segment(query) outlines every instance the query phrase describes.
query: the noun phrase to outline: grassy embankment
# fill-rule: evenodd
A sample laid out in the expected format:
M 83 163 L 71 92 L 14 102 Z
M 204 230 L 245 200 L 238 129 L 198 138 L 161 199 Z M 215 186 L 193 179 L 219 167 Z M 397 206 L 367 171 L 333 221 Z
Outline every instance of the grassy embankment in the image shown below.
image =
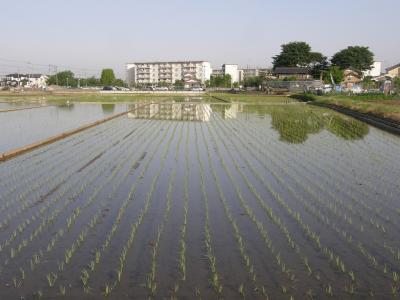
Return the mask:
M 223 101 L 231 102 L 235 102 L 248 103 L 256 104 L 271 103 L 269 104 L 278 103 L 283 103 L 296 102 L 296 100 L 290 98 L 285 96 L 275 96 L 267 95 L 259 93 L 241 93 L 237 94 L 229 93 L 209 93 L 210 96 Z
M 356 95 L 326 95 L 322 96 L 308 95 L 298 95 L 292 96 L 298 100 L 309 101 L 319 104 L 325 104 L 334 105 L 362 113 L 371 115 L 400 122 L 400 96 L 385 96 L 381 94 L 377 94 L 371 95 L 372 94 Z
M 65 92 L 63 93 L 0 93 L 0 102 L 29 102 L 34 103 L 59 104 L 63 104 L 67 102 L 91 102 L 110 103 L 148 101 L 154 101 L 158 102 L 167 101 L 183 101 L 189 97 L 196 97 L 209 98 L 207 95 L 186 95 L 178 94 L 180 95 L 156 94 L 104 94 L 97 92 L 85 93 Z

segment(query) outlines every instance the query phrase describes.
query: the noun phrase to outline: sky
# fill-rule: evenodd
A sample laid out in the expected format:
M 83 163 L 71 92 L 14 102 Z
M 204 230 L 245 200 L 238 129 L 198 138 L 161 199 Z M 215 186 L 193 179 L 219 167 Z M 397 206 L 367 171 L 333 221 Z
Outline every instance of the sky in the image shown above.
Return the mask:
M 400 62 L 400 39 L 398 33 L 400 4 L 399 0 L 242 0 L 149 0 L 145 1 L 127 0 L 35 0 L 12 1 L 0 0 L 0 75 L 11 72 L 52 72 L 56 69 L 48 65 L 56 65 L 58 70 L 71 69 L 80 76 L 99 75 L 101 68 L 113 68 L 118 77 L 125 77 L 124 64 L 128 62 L 153 61 L 196 60 L 210 61 L 214 69 L 220 68 L 222 63 L 234 63 L 244 67 L 271 67 L 272 57 L 280 52 L 280 46 L 291 41 L 306 41 L 315 50 L 329 57 L 336 52 L 350 45 L 369 46 L 377 61 L 382 61 L 384 68 Z

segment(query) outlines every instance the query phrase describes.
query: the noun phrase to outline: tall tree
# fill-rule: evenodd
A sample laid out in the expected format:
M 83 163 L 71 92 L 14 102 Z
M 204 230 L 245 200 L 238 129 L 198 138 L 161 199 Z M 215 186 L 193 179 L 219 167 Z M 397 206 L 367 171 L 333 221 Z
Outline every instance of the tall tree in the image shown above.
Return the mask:
M 331 62 L 334 65 L 339 67 L 343 69 L 351 68 L 359 72 L 371 69 L 374 59 L 374 54 L 370 51 L 368 47 L 358 46 L 349 46 L 348 48 L 344 49 L 333 55 Z
M 116 78 L 115 77 L 113 69 L 103 69 L 101 75 L 100 81 L 102 85 L 113 85 L 115 81 Z
M 344 77 L 344 73 L 343 70 L 336 66 L 330 66 L 327 70 L 323 72 L 323 79 L 325 83 L 330 83 L 328 84 L 334 83 L 335 84 L 339 84 L 343 81 Z
M 320 53 L 316 52 L 312 52 L 310 45 L 304 42 L 291 42 L 281 46 L 281 53 L 278 55 L 273 57 L 273 67 L 312 67 L 312 64 L 321 64 L 326 58 Z

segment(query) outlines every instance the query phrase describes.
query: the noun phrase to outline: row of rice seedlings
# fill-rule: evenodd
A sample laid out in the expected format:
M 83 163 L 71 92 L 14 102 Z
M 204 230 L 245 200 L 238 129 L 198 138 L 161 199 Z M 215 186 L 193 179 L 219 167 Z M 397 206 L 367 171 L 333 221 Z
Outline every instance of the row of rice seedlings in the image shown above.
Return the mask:
M 351 243 L 353 238 L 346 231 L 338 229 L 335 225 L 328 221 L 330 220 L 325 217 L 325 216 L 321 214 L 320 210 L 318 210 L 305 200 L 302 196 L 298 194 L 289 186 L 285 184 L 284 180 L 277 175 L 272 169 L 269 169 L 277 181 L 281 184 L 286 187 L 293 197 L 300 201 L 304 205 L 306 210 L 328 226 L 332 228 L 337 233 L 343 235 L 343 236 L 347 241 Z M 376 262 L 375 257 L 374 259 L 371 255 L 364 255 L 367 257 L 371 260 L 373 258 L 372 263 L 375 264 Z M 268 167 L 267 166 L 264 161 L 258 161 L 266 168 Z M 259 174 L 255 174 L 257 178 L 263 180 L 263 178 L 261 178 Z M 337 213 L 336 213 L 336 215 L 341 215 Z M 366 254 L 365 251 L 364 249 L 364 254 Z M 322 201 L 318 202 L 321 203 Z M 313 198 L 308 198 L 311 199 Z
M 328 222 L 326 218 L 320 218 L 320 220 L 324 222 L 327 226 L 331 227 L 337 234 L 342 235 L 345 240 L 349 243 L 351 244 L 353 240 L 353 237 L 346 232 L 345 230 L 341 230 L 336 227 L 333 223 Z M 364 256 L 370 261 L 373 266 L 377 266 L 376 258 L 367 251 L 360 242 L 359 243 L 358 241 L 357 246 L 363 255 Z M 309 203 L 300 197 L 300 198 L 292 191 L 293 196 L 297 198 L 299 200 L 305 205 L 307 210 L 316 216 L 317 218 L 320 217 L 319 210 L 317 214 L 315 208 L 309 205 Z M 273 174 L 278 180 L 281 184 L 285 184 L 284 183 L 283 179 L 281 179 L 274 174 Z M 260 163 L 264 165 L 267 169 L 267 167 L 264 162 L 260 161 Z
M 175 125 L 174 129 L 164 148 L 161 158 L 160 165 L 158 171 L 153 178 L 150 188 L 147 194 L 144 206 L 139 213 L 137 220 L 131 225 L 131 229 L 129 237 L 124 246 L 120 254 L 119 259 L 119 265 L 116 271 L 117 274 L 115 282 L 106 282 L 104 285 L 103 295 L 109 296 L 111 293 L 117 286 L 120 283 L 125 266 L 125 264 L 128 252 L 132 246 L 139 226 L 142 224 L 143 220 L 147 213 L 152 203 L 153 195 L 156 189 L 157 184 L 162 171 L 163 171 L 167 155 L 169 151 L 170 147 L 177 125 Z M 154 156 L 157 151 L 154 151 L 152 156 L 149 161 L 150 164 Z M 143 177 L 147 169 L 147 168 L 143 170 L 141 177 Z M 163 137 L 165 137 L 168 130 L 166 130 Z M 126 208 L 123 212 L 125 213 Z M 136 188 L 134 188 L 133 193 Z M 130 196 L 128 200 L 132 197 Z M 171 126 L 170 124 L 168 128 Z
M 180 229 L 179 250 L 178 266 L 180 277 L 175 283 L 173 290 L 174 294 L 173 298 L 176 298 L 176 294 L 178 293 L 181 283 L 186 280 L 186 241 L 187 219 L 188 214 L 189 192 L 189 156 L 188 158 L 189 153 L 188 149 L 189 145 L 189 123 L 186 123 L 186 127 L 185 148 L 185 155 L 184 153 L 185 161 L 184 185 L 183 210 L 184 210 L 183 217 L 183 221 Z
M 52 165 L 50 162 L 46 164 L 46 168 L 35 169 L 30 172 L 26 170 L 19 173 L 22 174 L 22 178 L 14 184 L 12 189 L 15 190 L 19 189 L 19 186 L 27 188 L 25 191 L 25 193 L 19 194 L 17 199 L 20 201 L 28 195 L 32 195 L 35 191 L 39 191 L 43 186 L 50 186 L 49 181 L 50 179 L 54 180 L 59 178 L 60 174 L 64 175 L 68 173 L 68 168 L 69 170 L 71 165 L 75 161 L 79 162 L 79 161 L 73 151 L 67 151 L 67 154 L 65 154 L 60 158 L 56 155 L 54 155 L 58 158 Z M 74 150 L 87 154 L 85 153 L 91 154 L 91 148 L 95 149 L 99 144 L 99 142 L 104 145 L 104 144 L 109 143 L 109 137 L 107 140 L 107 136 L 103 136 L 102 139 L 97 141 L 97 143 L 88 143 L 82 144 L 78 146 L 79 148 Z M 115 139 L 118 138 L 118 134 L 121 131 L 114 131 L 109 134 Z M 11 194 L 10 192 L 5 194 L 5 198 L 10 198 Z M 55 177 L 54 170 L 59 170 L 59 173 Z M 9 206 L 3 205 L 1 209 L 9 208 Z M 64 173 L 60 173 L 62 170 Z M 13 203 L 15 206 L 15 201 Z M 114 129 L 118 130 L 118 128 Z
M 330 178 L 334 178 L 335 185 L 337 190 L 348 195 L 350 193 L 347 191 L 354 191 L 354 188 L 351 184 L 354 180 L 349 180 L 349 173 L 353 177 L 357 177 L 357 173 L 354 173 L 351 169 L 345 170 L 350 167 L 346 164 L 340 165 L 341 161 L 340 159 L 334 161 L 326 160 L 326 156 L 322 157 L 320 152 L 325 153 L 323 149 L 316 150 L 313 148 L 303 154 L 309 163 L 313 168 L 318 170 L 326 175 L 327 181 L 329 177 L 330 184 L 332 185 L 332 179 Z M 381 191 L 376 189 L 377 184 L 364 184 L 362 188 L 355 190 L 358 193 L 362 194 L 358 202 L 365 203 L 369 198 L 369 202 L 373 205 L 376 205 L 376 199 L 372 196 Z M 316 158 L 320 157 L 318 165 L 315 162 Z M 375 206 L 380 210 L 380 206 L 384 203 L 379 203 L 379 206 Z M 380 200 L 385 200 L 388 195 L 385 190 L 386 197 Z M 390 212 L 392 205 L 388 206 Z M 374 174 L 372 178 L 376 178 L 376 174 Z M 382 180 L 387 177 L 386 176 L 379 179 Z M 354 196 L 350 194 L 350 198 L 354 198 Z M 364 171 L 368 172 L 368 167 Z M 378 186 L 382 189 L 382 184 Z M 341 150 L 336 152 L 341 153 Z M 353 169 L 356 166 L 352 166 Z M 326 149 L 328 152 L 329 148 Z M 327 167 L 324 166 L 325 163 Z M 331 171 L 326 171 L 329 169 Z
M 239 171 L 240 167 L 238 170 L 244 180 L 250 191 L 253 194 L 260 205 L 264 210 L 269 218 L 278 226 L 285 235 L 290 247 L 290 248 L 294 250 L 296 254 L 301 255 L 301 250 L 295 241 L 291 236 L 289 231 L 279 217 L 280 216 L 276 216 L 271 207 L 269 207 L 262 197 L 243 173 L 242 171 Z M 313 270 L 317 268 L 312 268 L 309 263 L 307 257 L 301 257 L 301 260 L 307 262 L 304 264 L 307 269 L 309 275 L 315 274 L 314 275 L 317 280 L 320 280 L 320 274 L 315 273 Z M 305 230 L 307 235 L 315 244 L 320 245 L 319 237 L 315 233 Z M 264 184 L 267 185 L 266 187 L 274 197 L 275 199 L 278 198 L 278 202 L 283 201 L 280 197 L 271 187 L 268 182 L 263 181 Z M 249 163 L 247 159 L 241 155 L 239 149 L 237 151 L 246 164 L 253 173 L 254 175 L 254 169 Z M 339 263 L 337 267 L 340 269 L 344 264 L 339 258 L 338 260 Z M 235 145 L 232 140 L 231 138 L 232 145 Z M 317 246 L 318 250 L 321 246 Z
M 76 250 L 84 240 L 87 234 L 88 229 L 92 229 L 97 223 L 101 214 L 101 208 L 96 214 L 90 221 L 83 231 L 82 230 L 77 239 L 70 248 L 66 250 L 65 258 L 65 262 L 59 263 L 59 271 L 62 271 L 64 267 L 64 264 L 67 264 Z M 64 229 L 60 229 L 50 242 L 47 247 L 47 252 L 50 252 L 55 246 L 56 241 L 63 236 Z M 43 256 L 43 251 L 39 250 L 40 255 L 36 254 L 33 257 L 30 262 L 31 264 L 31 269 L 33 270 L 35 266 L 39 264 L 42 260 Z M 73 222 L 68 220 L 75 220 L 80 213 L 80 210 L 74 210 L 73 214 L 67 220 L 67 227 L 66 232 Z M 119 164 L 121 166 L 125 165 L 125 161 L 130 157 L 128 155 L 126 159 L 125 157 Z M 86 205 L 94 199 L 93 197 L 89 197 L 89 199 Z M 114 171 L 111 177 L 112 180 L 117 173 Z M 104 169 L 109 169 L 108 167 Z M 117 170 L 115 167 L 114 170 Z
M 222 204 L 224 209 L 225 214 L 233 230 L 234 236 L 237 243 L 238 249 L 244 265 L 248 273 L 249 278 L 253 282 L 254 286 L 254 290 L 261 293 L 265 292 L 265 288 L 257 285 L 257 275 L 254 270 L 254 266 L 248 253 L 247 252 L 245 244 L 236 221 L 231 212 L 224 194 L 222 188 L 219 178 L 216 173 L 212 160 L 210 150 L 206 139 L 204 135 L 202 124 L 201 125 L 201 130 L 206 149 L 211 172 L 215 181 L 218 193 L 218 197 Z M 244 286 L 241 290 L 239 286 L 238 291 L 244 291 Z M 262 296 L 265 296 L 268 300 L 268 295 L 266 294 Z M 242 296 L 245 297 L 244 293 Z
M 89 162 L 91 157 L 108 148 L 103 149 L 99 147 L 99 144 L 96 144 L 99 150 L 94 153 L 82 149 L 83 157 L 81 155 L 77 160 L 72 159 L 68 160 L 68 168 L 63 168 L 59 165 L 58 173 L 50 172 L 47 175 L 49 179 L 35 184 L 38 190 L 44 186 L 46 186 L 51 192 L 51 188 L 56 186 L 65 182 L 73 175 L 76 170 L 77 166 L 83 163 L 87 158 Z M 31 208 L 35 203 L 39 203 L 42 197 L 40 193 L 34 194 L 32 189 L 28 188 L 24 193 L 18 196 L 18 202 L 22 202 L 22 205 L 12 214 L 8 214 L 8 216 L 4 219 L 0 225 L 0 229 L 2 227 L 8 226 L 10 221 L 20 215 L 26 210 Z M 25 197 L 29 195 L 35 195 L 31 200 L 27 200 Z M 103 148 L 106 141 L 106 138 L 103 142 Z M 114 136 L 118 139 L 118 134 Z
M 64 155 L 68 157 L 68 153 L 63 153 L 68 149 L 68 145 L 63 145 L 64 140 L 50 145 L 37 151 L 31 152 L 32 154 L 27 154 L 22 157 L 1 165 L 2 169 L 0 176 L 0 189 L 4 190 L 7 187 L 14 186 L 13 183 L 20 184 L 23 180 L 24 182 L 28 176 L 31 181 L 38 173 L 41 175 L 46 175 L 43 170 L 37 170 L 37 166 L 41 164 L 44 159 L 48 162 L 47 166 L 54 166 L 57 162 L 61 162 L 65 159 Z M 65 139 L 71 144 L 79 136 L 72 136 L 74 137 Z M 88 140 L 92 136 L 89 131 L 87 135 Z M 4 195 L 0 195 L 0 199 L 5 198 Z M 59 147 L 66 147 L 61 149 L 61 152 Z M 40 154 L 45 154 L 44 158 Z M 20 167 L 23 163 L 24 168 Z M 82 148 L 82 145 L 78 146 Z M 18 161 L 18 163 L 14 162 Z
M 23 240 L 24 247 L 35 238 L 43 231 L 45 227 L 51 223 L 50 219 L 43 219 L 43 216 L 45 216 L 53 205 L 57 204 L 62 199 L 64 195 L 72 189 L 74 185 L 70 183 L 63 186 L 63 189 L 50 199 L 51 200 L 46 201 L 45 205 L 41 207 L 36 213 L 37 214 L 32 214 L 30 218 L 23 219 L 16 229 L 12 232 L 10 236 L 0 247 L 0 252 L 8 248 L 6 247 L 11 247 L 11 243 L 20 235 L 24 233 L 25 229 L 29 227 L 32 230 L 28 239 Z M 20 246 L 17 246 L 18 252 L 22 251 L 21 243 Z M 36 228 L 34 228 L 35 224 L 35 221 L 40 221 Z M 80 183 L 77 179 L 75 183 Z M 12 255 L 11 258 L 15 258 Z M 13 216 L 14 218 L 17 216 Z
M 42 148 L 28 153 L 18 158 L 1 165 L 2 169 L 0 176 L 0 184 L 6 185 L 13 181 L 18 182 L 20 178 L 23 178 L 26 173 L 34 175 L 37 170 L 37 166 L 45 160 L 50 163 L 55 162 L 66 154 L 68 154 L 68 149 L 72 148 L 72 147 L 92 138 L 98 134 L 105 133 L 106 131 L 116 127 L 110 125 L 117 122 L 120 123 L 117 119 L 97 126 L 88 130 L 66 138 Z
M 64 271 L 64 267 L 69 264 L 75 253 L 85 240 L 89 230 L 93 230 L 98 222 L 105 204 L 106 199 L 110 198 L 114 191 L 114 188 L 110 193 L 108 198 L 105 198 L 96 213 L 88 223 L 81 231 L 77 239 L 65 250 L 64 260 L 58 263 L 58 271 L 60 272 Z M 106 183 L 101 185 L 103 187 L 108 185 L 108 182 L 112 182 L 115 177 L 122 166 L 126 165 L 126 161 L 130 158 L 132 154 L 122 157 L 119 163 L 117 163 L 116 167 L 111 168 L 113 171 Z M 86 285 L 89 279 L 89 273 L 86 269 L 82 269 L 80 278 L 84 288 L 85 293 L 89 291 L 89 287 Z M 92 195 L 88 198 L 87 202 L 83 205 L 83 209 L 84 208 L 88 207 L 93 201 L 96 197 L 97 193 L 102 189 L 97 187 L 96 188 Z M 126 173 L 121 177 L 125 179 L 118 182 L 118 186 L 126 179 L 129 173 L 132 166 L 134 166 L 137 161 L 136 159 L 133 159 L 131 164 Z M 95 261 L 99 263 L 100 257 L 100 253 L 96 252 L 96 257 Z M 126 143 L 127 149 L 137 150 L 130 146 L 129 140 Z M 93 268 L 94 261 L 90 261 L 89 267 Z M 121 153 L 127 150 L 121 146 Z M 110 162 L 115 162 L 111 158 Z M 110 169 L 110 167 L 105 168 Z M 68 221 L 67 224 L 68 227 Z
M 198 139 L 197 128 L 195 128 L 196 150 L 196 155 L 198 163 L 200 168 L 201 186 L 202 196 L 204 204 L 205 214 L 205 219 L 204 228 L 205 238 L 204 242 L 206 247 L 207 257 L 211 274 L 210 282 L 214 290 L 218 295 L 218 296 L 222 298 L 222 294 L 223 286 L 220 279 L 220 276 L 217 270 L 216 263 L 216 258 L 213 252 L 212 245 L 212 241 L 209 223 L 209 208 L 208 204 L 209 202 L 208 197 L 205 186 L 204 168 L 202 160 L 200 158 L 199 144 Z
M 157 262 L 157 258 L 161 236 L 163 232 L 169 217 L 172 204 L 172 193 L 174 185 L 175 173 L 174 170 L 170 176 L 168 186 L 166 208 L 164 212 L 163 219 L 157 230 L 157 235 L 152 244 L 151 255 L 152 258 L 151 263 L 151 270 L 149 274 L 148 274 L 146 286 L 149 291 L 151 299 L 156 296 L 157 288 L 156 276 Z
M 150 156 L 139 176 L 136 177 L 135 181 L 131 187 L 128 196 L 124 201 L 121 206 L 118 214 L 110 230 L 107 235 L 105 240 L 100 248 L 96 250 L 94 259 L 91 260 L 89 264 L 89 269 L 92 274 L 96 267 L 100 262 L 102 257 L 102 253 L 106 251 L 110 244 L 112 239 L 117 231 L 117 230 L 122 218 L 123 217 L 130 202 L 133 198 L 135 192 L 140 179 L 144 176 L 158 148 L 164 140 L 169 129 L 169 126 L 168 129 L 164 131 L 163 135 L 156 146 L 152 148 L 153 152 Z M 152 139 L 151 137 L 147 139 L 147 143 L 143 144 L 142 150 L 149 148 L 149 145 L 154 142 L 156 138 Z M 159 130 L 152 130 L 158 136 L 160 132 Z M 142 153 L 141 151 L 137 151 L 137 153 Z M 133 162 L 132 166 L 136 164 Z
M 350 211 L 350 212 L 343 214 L 343 217 L 348 224 L 352 225 L 353 221 L 352 222 L 353 218 L 352 219 L 349 215 L 353 213 L 354 213 L 350 206 L 346 205 L 339 199 L 334 195 L 330 194 L 330 195 L 334 201 L 338 202 L 343 206 L 347 208 L 348 207 Z M 337 209 L 335 205 L 330 202 L 325 201 L 329 206 L 329 207 L 335 215 L 339 214 Z M 385 232 L 385 229 L 383 225 L 379 225 L 378 223 L 371 223 L 377 225 L 372 227 L 374 227 L 379 229 L 383 232 Z M 314 181 L 310 180 L 307 176 L 302 176 L 300 177 L 304 179 L 310 181 L 311 184 L 315 184 Z M 287 174 L 291 172 L 296 169 L 295 166 L 292 166 L 289 171 L 284 170 Z M 364 231 L 364 229 L 365 225 L 361 224 L 359 229 L 360 231 Z M 360 220 L 364 217 L 361 215 L 356 216 L 358 217 L 354 217 L 354 219 L 360 219 Z M 313 195 L 313 191 L 308 187 L 305 189 Z M 292 178 L 297 182 L 299 182 L 295 176 Z M 279 153 L 275 154 L 278 155 L 282 155 Z M 273 159 L 270 161 L 274 163 Z M 354 198 L 354 196 L 352 200 L 356 200 Z M 324 191 L 323 187 L 321 190 Z M 298 163 L 301 164 L 301 162 Z
M 45 206 L 40 208 L 39 212 L 35 215 L 34 215 L 29 219 L 24 220 L 23 223 L 18 226 L 18 233 L 22 233 L 27 225 L 33 226 L 33 222 L 36 220 L 40 220 L 41 217 L 45 215 L 52 205 L 60 201 L 63 196 L 76 185 L 69 184 L 64 187 L 63 191 L 59 192 L 56 197 L 50 198 L 52 199 L 46 202 Z M 29 240 L 22 241 L 22 246 L 27 246 L 27 243 L 30 242 L 42 232 L 46 225 L 51 224 L 54 220 L 55 216 L 53 211 L 52 217 L 42 221 L 35 230 L 33 230 L 30 236 Z M 6 240 L 5 244 L 0 247 L 0 250 L 4 249 L 6 245 L 9 246 L 12 241 L 17 237 L 17 231 L 15 230 L 10 238 Z M 67 219 L 67 223 L 71 224 L 73 220 L 72 218 Z M 16 252 L 20 252 L 22 248 L 21 244 L 17 247 L 18 251 Z M 93 178 L 92 182 L 102 173 L 98 171 L 98 175 Z M 84 188 L 81 188 L 80 192 L 83 192 Z M 67 203 L 71 203 L 71 197 Z M 87 175 L 83 174 L 84 177 L 88 176 L 89 172 Z M 79 183 L 79 178 L 77 178 L 77 183 Z M 105 149 L 100 149 L 101 152 Z M 86 159 L 83 159 L 84 163 Z M 66 208 L 65 204 L 63 208 Z M 58 212 L 62 212 L 59 209 Z M 76 199 L 77 194 L 75 194 Z M 91 158 L 87 158 L 88 160 Z M 102 170 L 105 171 L 105 169 Z
M 60 229 L 55 236 L 47 246 L 47 252 L 50 252 L 55 246 L 55 244 L 58 240 L 68 228 L 72 225 L 72 221 L 76 219 L 80 213 L 80 210 L 74 210 L 71 216 L 67 218 L 67 223 L 66 221 L 67 229 Z M 34 254 L 32 259 L 30 261 L 32 271 L 35 267 L 35 266 L 39 264 L 41 260 L 37 258 L 43 256 L 41 255 Z M 116 175 L 118 170 L 124 165 L 127 158 L 125 158 L 119 162 L 119 163 L 112 173 L 110 178 L 113 179 Z M 69 200 L 75 199 L 78 195 L 84 191 L 88 185 L 87 183 L 84 183 L 81 189 L 76 192 Z M 99 189 L 97 187 L 95 191 L 83 207 L 87 207 L 89 203 L 91 203 L 94 199 L 93 195 L 98 193 Z M 103 171 L 109 170 L 111 165 L 115 161 L 112 159 L 110 159 L 108 164 L 103 167 Z M 49 224 L 54 223 L 54 219 L 56 216 L 53 211 L 53 215 L 48 219 Z M 57 214 L 65 210 L 66 206 L 64 204 L 64 209 L 56 209 Z M 91 229 L 95 224 L 92 219 L 89 223 Z M 92 182 L 99 176 L 95 176 L 91 182 Z M 119 150 L 123 151 L 124 149 L 122 146 Z M 127 147 L 129 147 L 129 143 L 127 141 Z M 68 254 L 65 258 L 68 259 Z M 40 249 L 39 253 L 42 253 Z M 65 263 L 63 261 L 62 265 Z
M 47 146 L 38 150 L 28 153 L 23 156 L 3 164 L 1 166 L 6 166 L 5 171 L 12 169 L 11 173 L 0 181 L 0 183 L 2 190 L 4 186 L 9 186 L 14 182 L 18 184 L 25 180 L 35 178 L 35 175 L 47 176 L 43 169 L 38 170 L 38 166 L 43 163 L 43 159 L 48 163 L 46 167 L 53 167 L 55 164 L 63 162 L 65 158 L 69 156 L 68 150 L 74 146 L 78 137 L 86 134 L 88 140 L 94 137 L 93 132 L 97 129 L 94 128 L 86 132 L 83 132 L 70 138 L 65 139 Z M 84 143 L 78 143 L 78 147 L 83 147 Z M 91 144 L 86 143 L 86 147 Z M 7 171 L 1 174 L 7 174 Z M 24 165 L 23 169 L 20 165 Z M 13 170 L 13 163 L 15 168 Z M 108 128 L 109 131 L 112 128 Z
M 236 193 L 241 204 L 250 220 L 255 224 L 265 244 L 266 248 L 270 250 L 272 255 L 276 256 L 276 262 L 278 266 L 281 270 L 284 275 L 292 282 L 299 280 L 294 273 L 293 270 L 290 270 L 279 252 L 277 253 L 277 251 L 273 244 L 272 240 L 262 222 L 256 218 L 254 212 L 251 208 L 246 202 L 242 194 L 239 189 L 235 186 L 237 190 Z M 215 133 L 217 134 L 218 138 L 223 144 L 228 154 L 230 159 L 233 163 L 236 170 L 242 177 L 247 179 L 241 168 L 226 143 L 226 132 L 225 135 L 225 140 L 221 135 L 219 130 L 214 129 Z M 215 144 L 217 143 L 217 140 L 212 132 L 210 131 L 212 137 Z M 232 183 L 235 184 L 234 177 L 228 175 Z M 222 154 L 218 151 L 219 156 L 220 160 L 224 160 Z M 251 189 L 253 185 L 247 184 L 247 186 Z M 226 169 L 228 167 L 225 165 Z
M 218 146 L 217 140 L 211 130 L 208 130 L 216 147 L 217 152 L 222 165 L 232 184 L 235 188 L 235 192 L 239 200 L 241 205 L 245 211 L 250 220 L 254 223 L 261 237 L 265 244 L 266 248 L 270 250 L 272 255 L 277 259 L 273 261 L 277 264 L 277 265 L 282 273 L 285 277 L 281 282 L 281 291 L 286 294 L 288 291 L 288 287 L 282 283 L 286 280 L 285 279 L 292 283 L 299 280 L 294 273 L 285 262 L 280 253 L 276 253 L 276 250 L 268 234 L 268 232 L 265 228 L 262 222 L 258 220 L 253 211 L 244 198 L 241 191 L 235 181 L 229 169 L 226 164 L 223 156 L 220 151 L 221 151 Z M 236 169 L 240 175 L 247 179 L 226 144 L 224 140 L 216 130 L 216 132 L 218 135 L 219 139 L 223 144 L 228 154 L 230 159 L 233 163 Z M 251 185 L 247 187 L 251 189 Z
M 366 164 L 372 164 L 376 159 L 371 159 L 370 144 L 366 143 L 357 143 L 357 149 L 355 154 L 358 159 L 364 159 Z M 382 164 L 378 164 L 376 167 L 364 169 L 362 173 L 356 171 L 355 176 L 362 175 L 366 180 L 370 179 L 374 180 L 378 175 L 384 175 L 388 171 L 386 166 L 386 171 L 378 167 Z M 338 171 L 340 172 L 345 176 L 351 173 L 352 169 L 359 167 L 357 165 L 350 168 L 349 164 L 344 163 L 337 157 L 333 157 L 333 161 L 335 162 L 332 166 L 339 169 Z M 392 176 L 383 176 L 380 178 L 381 184 L 379 188 L 389 186 L 398 186 L 398 182 L 396 182 Z M 370 182 L 366 184 L 365 189 L 366 194 L 377 192 L 374 182 Z M 341 150 L 335 153 L 341 153 L 344 151 L 341 146 L 337 144 L 329 145 L 325 145 L 322 143 L 322 147 L 333 147 L 334 150 Z M 391 151 L 385 153 L 385 159 L 395 159 L 395 156 L 390 157 Z M 382 139 L 380 142 L 380 146 L 384 145 L 385 143 Z M 379 147 L 379 151 L 383 151 L 382 147 Z M 389 193 L 391 197 L 396 195 Z M 324 160 L 323 163 L 330 163 Z M 325 149 L 321 149 L 323 153 Z M 376 135 L 377 138 L 381 135 Z M 349 151 L 352 148 L 348 147 Z M 372 188 L 372 191 L 368 190 Z M 391 198 L 394 200 L 397 198 Z M 313 151 L 318 152 L 313 149 Z
M 343 272 L 345 272 L 345 269 L 344 264 L 338 256 L 335 256 L 331 250 L 327 248 L 324 248 L 324 254 L 330 258 L 330 261 L 336 262 L 336 266 Z M 370 260 L 376 265 L 376 261 L 375 258 L 363 249 L 363 255 L 367 257 Z M 353 284 L 349 285 L 351 286 L 345 288 L 346 291 L 351 293 L 355 292 L 355 290 Z M 353 271 L 349 271 L 348 273 L 351 278 L 354 283 L 355 281 L 355 276 Z M 359 242 L 358 247 L 361 248 L 361 244 Z M 351 242 L 351 238 L 347 240 Z M 373 294 L 373 291 L 369 291 L 372 292 Z

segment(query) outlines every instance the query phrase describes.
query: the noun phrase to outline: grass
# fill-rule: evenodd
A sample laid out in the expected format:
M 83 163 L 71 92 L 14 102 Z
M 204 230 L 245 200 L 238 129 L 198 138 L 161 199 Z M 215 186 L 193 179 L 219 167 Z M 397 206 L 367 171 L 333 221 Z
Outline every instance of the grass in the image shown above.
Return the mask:
M 155 101 L 159 102 L 166 101 L 174 101 L 181 102 L 190 97 L 200 97 L 198 96 L 158 94 L 102 94 L 98 92 L 82 93 L 67 92 L 65 93 L 42 93 L 38 94 L 4 93 L 0 93 L 0 102 L 6 102 L 21 103 L 26 102 L 37 103 L 37 102 L 56 105 L 64 104 L 68 101 L 73 102 L 119 103 L 124 102 Z M 209 97 L 206 95 L 202 95 L 203 99 Z
M 210 97 L 214 97 L 217 99 L 224 100 L 227 102 L 232 102 L 253 103 L 257 103 L 261 104 L 266 103 L 283 103 L 294 102 L 296 101 L 289 98 L 290 97 L 282 96 L 277 96 L 267 95 L 259 93 L 245 93 L 241 94 L 225 93 L 209 93 Z
M 350 96 L 342 95 L 328 95 L 326 96 L 315 96 L 316 100 L 314 101 L 317 103 L 328 104 L 332 104 L 347 108 L 358 112 L 371 114 L 375 116 L 380 117 L 391 119 L 400 122 L 400 96 L 369 95 L 354 95 Z

